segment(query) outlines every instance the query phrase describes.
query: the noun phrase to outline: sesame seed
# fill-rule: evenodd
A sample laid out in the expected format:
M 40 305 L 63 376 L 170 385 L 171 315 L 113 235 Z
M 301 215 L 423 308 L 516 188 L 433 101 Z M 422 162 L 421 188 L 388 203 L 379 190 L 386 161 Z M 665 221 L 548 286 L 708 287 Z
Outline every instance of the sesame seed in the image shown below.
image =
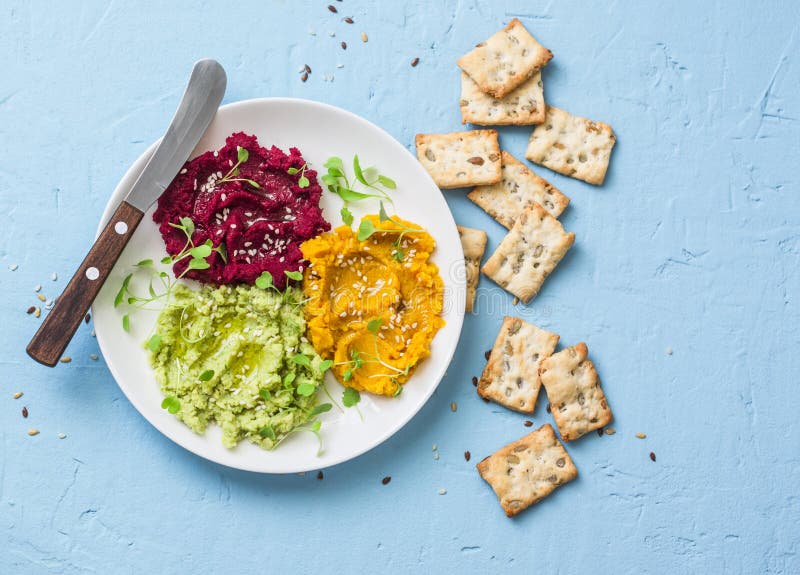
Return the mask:
M 37 284 L 34 288 L 35 293 L 36 292 L 39 292 L 42 288 L 41 284 Z
M 16 271 L 18 268 L 18 264 L 12 264 L 8 266 L 8 267 L 10 271 Z
M 23 396 L 23 392 L 19 391 L 13 394 L 13 398 L 16 399 L 18 399 Z
M 62 439 L 66 438 L 66 434 L 62 433 L 59 433 L 57 437 L 60 439 Z
M 27 433 L 30 436 L 35 436 L 39 434 L 41 432 L 37 429 L 29 429 Z
M 366 43 L 368 41 L 368 37 L 366 33 L 364 32 L 362 32 L 361 35 L 361 40 Z
M 447 490 L 445 489 L 439 489 L 438 492 L 439 495 L 445 495 L 447 492 Z
M 90 354 L 89 358 L 97 362 L 98 358 L 98 355 L 96 354 Z

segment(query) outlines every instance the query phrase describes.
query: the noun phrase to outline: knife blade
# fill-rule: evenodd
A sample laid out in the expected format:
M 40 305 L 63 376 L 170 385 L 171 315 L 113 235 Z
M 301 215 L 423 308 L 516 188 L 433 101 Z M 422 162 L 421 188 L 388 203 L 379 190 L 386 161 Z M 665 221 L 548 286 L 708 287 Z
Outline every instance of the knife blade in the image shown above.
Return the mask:
M 175 176 L 196 146 L 210 124 L 223 98 L 226 86 L 226 75 L 221 65 L 214 60 L 204 59 L 195 64 L 185 92 L 169 127 L 147 164 L 108 222 L 48 315 L 26 348 L 27 353 L 36 361 L 51 367 L 57 364 L 77 328 L 147 210 L 158 198 Z

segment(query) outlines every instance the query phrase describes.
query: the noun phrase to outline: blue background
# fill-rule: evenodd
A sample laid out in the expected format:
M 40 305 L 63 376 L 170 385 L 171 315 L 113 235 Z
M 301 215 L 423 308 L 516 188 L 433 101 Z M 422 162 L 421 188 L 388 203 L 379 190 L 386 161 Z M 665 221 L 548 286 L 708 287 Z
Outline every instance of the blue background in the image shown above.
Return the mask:
M 800 117 L 799 10 L 794 2 L 581 2 L 401 2 L 333 1 L 340 14 L 329 13 L 326 2 L 36 2 L 2 0 L 0 46 L 0 275 L 0 573 L 224 572 L 484 572 L 799 573 L 800 427 L 797 414 L 800 233 L 797 171 Z M 226 469 L 193 456 L 158 434 L 125 400 L 103 363 L 88 357 L 99 350 L 86 325 L 68 348 L 73 361 L 53 370 L 34 364 L 23 351 L 39 320 L 25 314 L 39 283 L 48 297 L 56 296 L 91 242 L 103 205 L 129 164 L 167 127 L 195 59 L 215 56 L 228 69 L 227 101 L 274 95 L 317 99 L 364 115 L 410 147 L 415 133 L 460 130 L 458 56 L 516 16 L 556 56 L 543 73 L 547 102 L 613 126 L 618 138 L 606 184 L 598 188 L 536 168 L 573 200 L 561 221 L 578 236 L 574 247 L 531 305 L 511 307 L 511 297 L 483 278 L 486 299 L 468 319 L 450 372 L 426 407 L 397 436 L 359 459 L 307 476 L 262 476 Z M 479 400 L 471 383 L 505 313 L 521 315 L 560 334 L 564 345 L 587 341 L 616 417 L 616 436 L 590 435 L 568 446 L 581 477 L 514 520 L 505 519 L 494 495 L 474 469 L 475 462 L 525 433 L 524 416 Z M 493 251 L 504 230 L 465 198 L 464 190 L 445 192 L 458 223 L 488 230 Z M 530 127 L 501 129 L 501 144 L 521 159 Z M 532 419 L 537 426 L 550 420 L 543 394 Z M 296 69 L 307 62 L 313 72 L 303 84 Z

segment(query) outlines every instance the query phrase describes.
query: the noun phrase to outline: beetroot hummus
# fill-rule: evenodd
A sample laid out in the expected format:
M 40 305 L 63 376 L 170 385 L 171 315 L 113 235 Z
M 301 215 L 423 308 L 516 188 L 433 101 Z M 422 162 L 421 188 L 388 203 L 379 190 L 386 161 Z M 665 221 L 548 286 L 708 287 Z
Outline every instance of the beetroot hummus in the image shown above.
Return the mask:
M 184 232 L 169 225 L 178 223 L 182 216 L 193 219 L 195 229 L 192 239 L 196 246 L 210 239 L 215 247 L 224 244 L 228 262 L 216 251 L 207 258 L 210 268 L 203 270 L 190 270 L 184 277 L 212 284 L 253 283 L 263 271 L 271 272 L 275 286 L 283 290 L 287 280 L 285 272 L 302 271 L 304 263 L 300 243 L 330 229 L 330 224 L 324 220 L 319 204 L 322 191 L 316 179 L 316 172 L 307 167 L 299 150 L 291 148 L 288 155 L 274 145 L 270 150 L 259 146 L 257 138 L 240 132 L 229 136 L 224 147 L 217 151 L 205 153 L 187 162 L 159 199 L 153 218 L 158 225 L 169 254 L 176 255 L 184 249 L 186 238 Z M 239 146 L 247 151 L 248 159 L 240 164 L 237 172 L 230 173 L 237 163 Z M 175 263 L 173 270 L 176 276 L 185 271 L 189 258 Z M 304 175 L 309 185 L 301 188 L 298 183 Z M 289 175 L 289 168 L 295 168 L 297 173 Z M 256 187 L 246 180 L 256 182 Z

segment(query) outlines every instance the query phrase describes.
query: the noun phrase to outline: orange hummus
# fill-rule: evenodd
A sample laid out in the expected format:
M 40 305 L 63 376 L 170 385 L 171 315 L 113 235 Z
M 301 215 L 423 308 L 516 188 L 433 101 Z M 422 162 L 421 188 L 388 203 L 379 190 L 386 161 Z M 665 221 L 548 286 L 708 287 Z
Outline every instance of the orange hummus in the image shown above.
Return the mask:
M 436 243 L 425 229 L 396 217 L 382 222 L 377 215 L 363 218 L 370 221 L 376 231 L 366 239 L 360 242 L 356 232 L 346 225 L 307 241 L 301 247 L 303 257 L 309 261 L 304 277 L 303 290 L 308 301 L 305 310 L 310 341 L 321 357 L 334 360 L 333 372 L 339 382 L 360 391 L 390 396 L 398 394 L 420 360 L 429 355 L 432 339 L 445 322 L 440 316 L 443 304 L 443 283 L 436 265 L 429 260 Z

